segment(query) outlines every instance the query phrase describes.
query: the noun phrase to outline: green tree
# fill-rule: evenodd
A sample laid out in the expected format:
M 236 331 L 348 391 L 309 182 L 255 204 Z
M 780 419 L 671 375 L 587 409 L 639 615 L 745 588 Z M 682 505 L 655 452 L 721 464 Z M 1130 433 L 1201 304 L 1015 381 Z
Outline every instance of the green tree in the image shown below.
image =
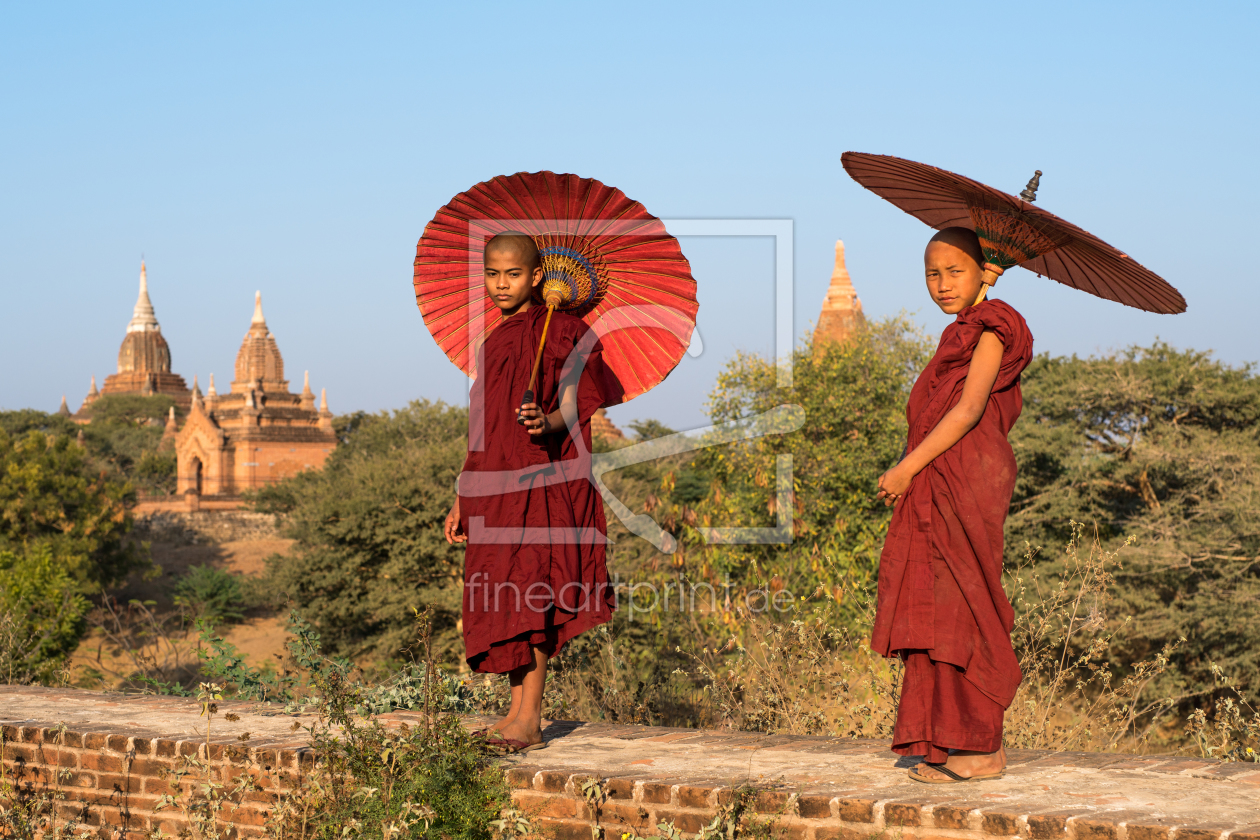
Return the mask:
M 441 526 L 453 503 L 455 484 L 466 454 L 467 410 L 418 400 L 400 411 L 358 417 L 342 428 L 343 442 L 319 471 L 308 471 L 255 493 L 252 499 L 256 510 L 285 514 L 288 534 L 299 542 L 289 554 L 270 558 L 267 572 L 275 590 L 318 628 L 328 651 L 362 660 L 396 658 L 413 637 L 414 608 L 433 604 L 437 639 L 448 656 L 454 656 L 460 610 L 463 550 L 446 544 Z
M 733 581 L 776 576 L 802 590 L 821 583 L 866 588 L 873 580 L 891 511 L 873 501 L 877 477 L 899 459 L 905 444 L 904 406 L 914 379 L 930 357 L 932 341 L 905 316 L 872 323 L 843 342 L 829 342 L 814 352 L 807 344 L 794 351 L 792 388 L 779 389 L 773 361 L 756 355 L 738 354 L 721 374 L 709 400 L 709 414 L 715 423 L 739 420 L 785 405 L 800 405 L 805 411 L 805 425 L 797 431 L 701 451 L 692 465 L 711 482 L 705 498 L 696 504 L 694 520 L 702 527 L 767 527 L 775 524 L 775 457 L 792 455 L 794 541 L 792 547 L 747 545 L 706 547 L 701 575 L 729 575 Z M 695 495 L 694 479 L 681 480 L 681 471 L 670 487 L 675 501 L 679 492 Z M 703 544 L 694 528 L 688 532 L 693 545 Z
M 127 507 L 135 500 L 131 486 L 94 470 L 84 450 L 69 436 L 50 436 L 34 430 L 17 439 L 0 430 L 0 549 L 20 554 L 45 545 L 81 594 L 91 594 L 119 581 L 144 562 L 141 553 L 123 541 L 133 522 Z
M 1260 382 L 1251 366 L 1232 367 L 1196 350 L 1179 351 L 1162 342 L 1092 359 L 1037 357 L 1024 375 L 1024 411 L 1011 436 L 1021 470 L 1005 532 L 1009 562 L 1025 551 L 1025 541 L 1047 548 L 1049 557 L 1066 540 L 1071 519 L 1097 526 L 1105 549 L 1131 534 L 1138 539 L 1122 570 L 1116 573 L 1115 612 L 1106 618 L 1116 627 L 1131 618 L 1113 648 L 1116 667 L 1145 659 L 1168 643 L 1186 639 L 1175 655 L 1175 685 L 1160 686 L 1168 696 L 1209 690 L 1214 685 L 1209 663 L 1216 661 L 1252 697 L 1260 693 L 1260 517 L 1254 501 L 1260 494 Z
M 106 468 L 132 482 L 139 491 L 154 494 L 173 494 L 176 484 L 176 460 L 173 448 L 163 449 L 161 445 L 169 410 L 177 405 L 169 396 L 110 395 L 97 398 L 87 409 L 92 422 L 84 427 L 86 448 L 94 459 Z
M 56 562 L 48 544 L 38 544 L 31 548 L 17 551 L 0 550 L 0 682 L 24 684 L 53 680 L 77 645 L 85 628 L 85 617 L 90 605 L 62 565 Z

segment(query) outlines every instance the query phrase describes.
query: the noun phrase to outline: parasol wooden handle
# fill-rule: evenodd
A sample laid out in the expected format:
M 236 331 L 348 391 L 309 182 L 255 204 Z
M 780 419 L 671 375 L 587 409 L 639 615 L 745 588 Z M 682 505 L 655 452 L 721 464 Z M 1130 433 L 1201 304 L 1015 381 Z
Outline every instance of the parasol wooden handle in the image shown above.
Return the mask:
M 535 401 L 534 389 L 541 360 L 546 341 L 551 314 L 555 311 L 555 306 L 549 303 L 547 307 L 547 313 L 544 325 L 544 329 L 533 365 L 528 388 L 523 395 L 521 405 L 522 407 Z M 525 419 L 523 415 L 518 414 L 517 423 L 524 425 Z
M 1000 270 L 995 270 L 986 262 L 982 280 L 982 285 L 980 291 L 972 305 L 977 305 L 984 301 L 986 298 L 988 288 L 996 284 L 997 279 L 1003 272 Z

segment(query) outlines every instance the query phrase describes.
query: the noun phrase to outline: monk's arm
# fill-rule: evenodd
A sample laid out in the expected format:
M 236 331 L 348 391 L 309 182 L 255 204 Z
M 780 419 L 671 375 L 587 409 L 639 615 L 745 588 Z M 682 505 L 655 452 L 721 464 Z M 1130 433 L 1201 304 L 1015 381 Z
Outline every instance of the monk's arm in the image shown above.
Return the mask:
M 984 330 L 975 349 L 959 402 L 942 418 L 919 446 L 907 454 L 899 464 L 880 477 L 878 498 L 886 499 L 886 504 L 891 504 L 908 490 L 911 479 L 936 458 L 953 446 L 977 424 L 983 415 L 999 370 L 1003 349 L 1002 341 L 990 330 Z

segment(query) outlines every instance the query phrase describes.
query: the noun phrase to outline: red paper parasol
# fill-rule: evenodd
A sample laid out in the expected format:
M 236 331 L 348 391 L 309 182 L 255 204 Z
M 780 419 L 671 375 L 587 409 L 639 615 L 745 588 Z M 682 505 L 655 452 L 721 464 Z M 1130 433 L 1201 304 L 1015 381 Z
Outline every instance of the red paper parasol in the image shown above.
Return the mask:
M 979 236 L 987 262 L 984 287 L 978 300 L 983 299 L 985 289 L 1007 268 L 1016 265 L 1088 293 L 1146 311 L 1165 314 L 1184 313 L 1187 304 L 1179 292 L 1166 281 L 1121 252 L 1086 231 L 1034 205 L 1041 172 L 1037 172 L 1019 198 L 942 169 L 892 156 L 847 152 L 841 157 L 844 168 L 858 183 L 937 230 L 955 226 L 972 227 Z
M 689 343 L 697 312 L 696 284 L 676 239 L 668 234 L 662 222 L 624 194 L 593 179 L 546 171 L 495 177 L 458 195 L 436 213 L 419 241 L 414 266 L 414 285 L 418 306 L 432 335 L 451 361 L 475 378 L 476 348 L 503 319 L 484 288 L 483 253 L 485 242 L 498 233 L 513 230 L 531 235 L 539 249 L 545 274 L 542 293 L 548 303 L 582 318 L 599 333 L 605 364 L 620 381 L 624 393 L 608 395 L 610 405 L 634 398 L 660 383 L 680 360 Z

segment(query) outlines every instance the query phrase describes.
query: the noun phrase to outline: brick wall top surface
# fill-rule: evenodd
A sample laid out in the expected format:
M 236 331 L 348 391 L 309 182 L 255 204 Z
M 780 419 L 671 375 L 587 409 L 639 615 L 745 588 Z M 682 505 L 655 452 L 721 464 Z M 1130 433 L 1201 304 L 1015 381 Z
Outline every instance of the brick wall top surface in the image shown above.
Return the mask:
M 731 789 L 750 782 L 762 789 L 757 807 L 788 824 L 803 824 L 801 837 L 822 838 L 822 821 L 871 826 L 870 836 L 889 830 L 925 837 L 995 836 L 1186 840 L 1260 840 L 1260 765 L 1222 763 L 1181 756 L 1144 756 L 1011 750 L 1007 775 L 999 780 L 953 785 L 924 785 L 911 782 L 905 772 L 918 760 L 895 756 L 884 742 L 844 739 L 552 721 L 545 725 L 548 748 L 508 759 L 510 783 L 530 796 L 545 794 L 582 798 L 581 778 L 604 777 L 610 803 L 628 799 L 624 809 L 686 815 L 710 811 Z M 37 741 L 46 729 L 63 725 L 81 741 L 146 750 L 179 750 L 178 743 L 205 737 L 197 703 L 188 699 L 0 686 L 0 721 L 9 740 Z M 227 744 L 248 730 L 252 749 L 285 750 L 305 746 L 292 730 L 295 718 L 306 724 L 312 716 L 285 715 L 279 707 L 253 703 L 222 703 L 220 712 L 233 712 L 242 719 L 232 724 L 216 719 L 214 741 Z M 397 712 L 381 717 L 392 724 L 418 720 L 416 713 Z

